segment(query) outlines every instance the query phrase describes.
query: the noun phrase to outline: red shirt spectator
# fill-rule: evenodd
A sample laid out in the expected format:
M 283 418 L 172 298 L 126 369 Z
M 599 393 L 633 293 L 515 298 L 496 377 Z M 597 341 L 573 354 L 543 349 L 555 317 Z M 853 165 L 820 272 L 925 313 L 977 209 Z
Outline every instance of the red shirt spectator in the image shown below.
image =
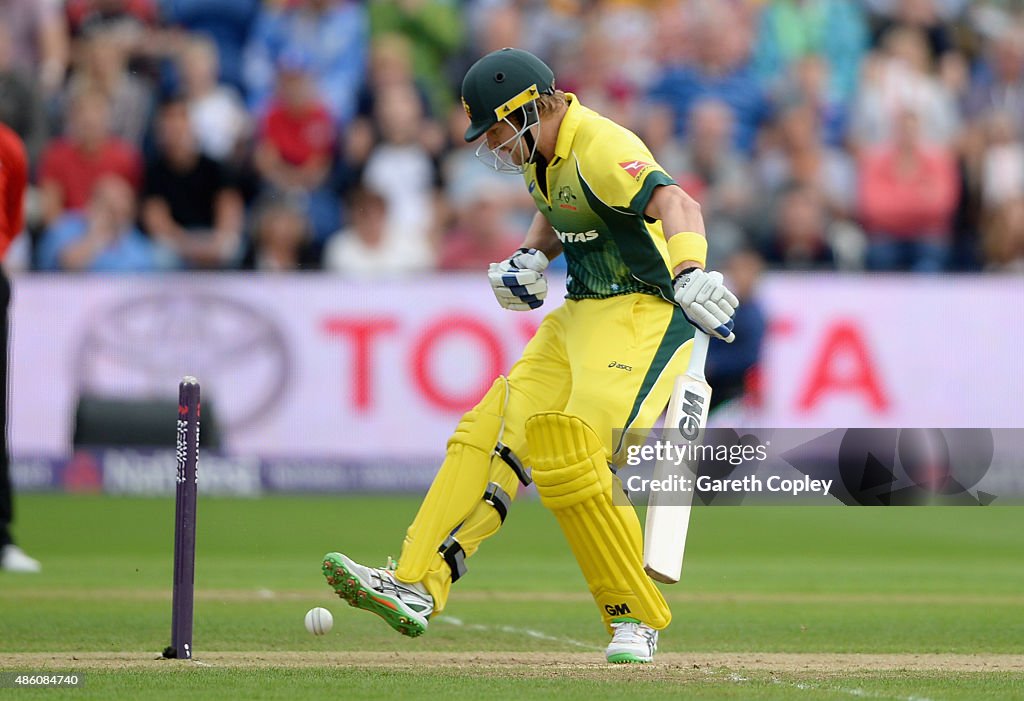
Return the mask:
M 110 136 L 110 121 L 109 106 L 103 94 L 83 91 L 72 100 L 69 116 L 68 137 L 52 142 L 43 154 L 39 175 L 39 180 L 43 194 L 44 219 L 48 225 L 67 210 L 77 210 L 86 206 L 95 184 L 102 176 L 112 174 L 124 178 L 137 192 L 141 179 L 141 159 L 135 148 L 128 143 Z
M 2 260 L 11 242 L 24 229 L 24 219 L 23 210 L 24 194 L 27 182 L 27 160 L 24 148 L 20 139 L 13 131 L 0 123 L 0 260 Z
M 331 157 L 334 146 L 334 127 L 332 118 L 328 110 L 322 103 L 314 102 L 300 108 L 289 107 L 276 100 L 269 109 L 264 121 L 263 130 L 264 136 L 275 148 L 283 160 L 292 165 L 301 165 L 317 157 Z
M 862 222 L 869 234 L 879 234 L 901 239 L 916 239 L 920 238 L 947 239 L 951 229 L 951 218 L 959 197 L 959 178 L 954 158 L 949 149 L 921 143 L 917 135 L 917 117 L 907 112 L 902 118 L 893 144 L 867 151 L 862 159 L 860 171 L 860 198 Z
M 138 190 L 141 177 L 141 167 L 138 152 L 128 143 L 115 139 L 110 139 L 94 151 L 88 151 L 78 144 L 66 139 L 61 139 L 52 143 L 44 152 L 40 173 L 40 182 L 54 182 L 61 188 L 64 209 L 81 209 L 88 203 L 94 185 L 103 175 L 112 174 L 120 176 Z

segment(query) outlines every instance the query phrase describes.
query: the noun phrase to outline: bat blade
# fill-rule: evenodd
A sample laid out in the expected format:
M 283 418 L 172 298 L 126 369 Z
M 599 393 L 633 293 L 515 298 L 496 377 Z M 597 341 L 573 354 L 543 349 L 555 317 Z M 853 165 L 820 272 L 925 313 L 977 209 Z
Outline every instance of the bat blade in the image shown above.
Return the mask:
M 691 481 L 690 490 L 650 491 L 645 527 L 644 552 L 644 570 L 651 578 L 664 583 L 676 583 L 680 579 L 692 506 L 693 486 Z M 695 337 L 687 374 L 677 377 L 667 412 L 663 439 L 681 447 L 701 442 L 706 424 L 712 390 L 704 378 L 703 370 L 709 337 L 699 332 Z M 656 464 L 653 479 L 661 482 L 674 476 L 695 481 L 698 466 L 696 462 L 684 460 L 678 464 L 672 459 L 663 459 Z

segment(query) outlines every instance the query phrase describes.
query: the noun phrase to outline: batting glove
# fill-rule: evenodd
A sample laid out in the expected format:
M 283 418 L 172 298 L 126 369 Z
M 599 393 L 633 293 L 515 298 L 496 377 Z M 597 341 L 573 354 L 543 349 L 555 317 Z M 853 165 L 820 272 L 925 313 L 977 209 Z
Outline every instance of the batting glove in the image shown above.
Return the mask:
M 710 335 L 730 343 L 735 340 L 732 317 L 739 304 L 737 297 L 724 285 L 722 274 L 716 271 L 707 272 L 698 268 L 690 268 L 677 275 L 673 281 L 674 297 L 691 324 Z
M 548 285 L 543 273 L 549 263 L 545 254 L 537 249 L 520 248 L 506 261 L 490 264 L 488 274 L 491 286 L 500 305 L 506 309 L 525 311 L 540 308 L 547 293 Z

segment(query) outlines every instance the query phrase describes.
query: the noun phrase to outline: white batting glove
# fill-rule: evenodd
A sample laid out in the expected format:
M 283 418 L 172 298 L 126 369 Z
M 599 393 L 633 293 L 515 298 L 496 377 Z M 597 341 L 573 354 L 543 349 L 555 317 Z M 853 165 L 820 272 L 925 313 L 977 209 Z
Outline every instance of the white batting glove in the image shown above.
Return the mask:
M 537 249 L 521 248 L 508 259 L 500 263 L 490 263 L 488 275 L 495 296 L 502 307 L 513 310 L 526 311 L 540 307 L 547 294 L 548 285 L 543 273 L 549 263 L 545 254 Z
M 730 343 L 735 340 L 732 317 L 740 303 L 737 298 L 724 284 L 722 274 L 716 271 L 708 272 L 695 267 L 682 272 L 673 280 L 674 296 L 690 323 L 710 335 Z

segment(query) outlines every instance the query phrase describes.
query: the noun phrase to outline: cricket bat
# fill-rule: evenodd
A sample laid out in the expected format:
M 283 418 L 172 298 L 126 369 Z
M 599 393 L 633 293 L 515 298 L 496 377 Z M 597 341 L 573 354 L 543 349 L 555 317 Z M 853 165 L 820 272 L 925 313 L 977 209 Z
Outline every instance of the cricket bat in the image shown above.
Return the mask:
M 644 545 L 644 569 L 652 579 L 665 583 L 677 583 L 680 578 L 691 509 L 694 484 L 689 491 L 651 491 L 646 518 Z M 704 369 L 710 337 L 698 329 L 695 334 L 686 375 L 677 376 L 666 416 L 664 438 L 679 446 L 700 442 L 706 425 L 712 389 L 705 380 Z M 678 465 L 670 460 L 662 460 L 655 466 L 654 480 L 662 480 L 675 474 L 694 480 L 698 464 Z

